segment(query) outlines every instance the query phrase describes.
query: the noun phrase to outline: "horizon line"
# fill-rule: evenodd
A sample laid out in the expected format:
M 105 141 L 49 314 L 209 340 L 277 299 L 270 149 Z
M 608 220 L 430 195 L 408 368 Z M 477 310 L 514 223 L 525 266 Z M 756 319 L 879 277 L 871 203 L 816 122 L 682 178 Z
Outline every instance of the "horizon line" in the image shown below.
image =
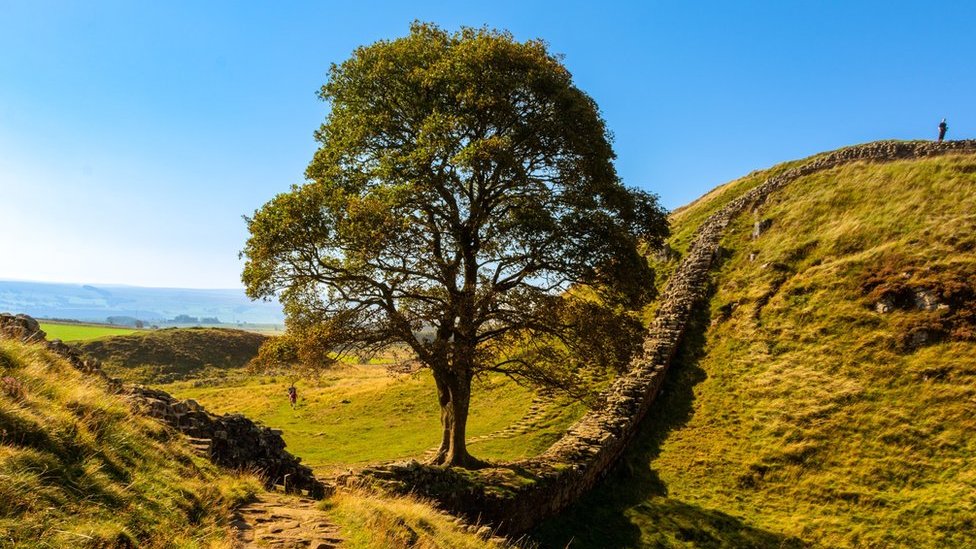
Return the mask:
M 196 287 L 174 286 L 158 286 L 120 283 L 92 282 L 65 281 L 63 280 L 43 280 L 0 277 L 0 283 L 7 282 L 36 283 L 34 284 L 55 284 L 85 286 L 102 287 L 121 287 L 151 289 L 188 290 L 228 290 L 245 292 L 243 285 L 237 287 Z

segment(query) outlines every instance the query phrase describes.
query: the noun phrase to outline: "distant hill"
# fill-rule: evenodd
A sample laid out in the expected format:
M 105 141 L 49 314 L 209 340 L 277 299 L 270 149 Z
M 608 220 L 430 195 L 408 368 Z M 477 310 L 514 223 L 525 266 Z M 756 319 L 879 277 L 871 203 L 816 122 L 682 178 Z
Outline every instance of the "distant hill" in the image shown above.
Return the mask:
M 158 322 L 182 316 L 200 319 L 217 318 L 223 323 L 280 324 L 284 321 L 280 304 L 273 302 L 251 301 L 240 289 L 202 289 L 150 288 L 131 286 L 92 285 L 14 281 L 0 281 L 0 311 L 27 314 L 41 318 L 60 318 L 104 322 L 109 317 L 130 317 L 149 322 Z
M 143 383 L 167 383 L 213 372 L 213 369 L 226 369 L 243 367 L 255 356 L 260 345 L 268 338 L 264 335 L 240 330 L 217 328 L 171 328 L 103 338 L 75 343 L 78 349 L 102 361 L 104 369 L 111 375 L 127 380 Z

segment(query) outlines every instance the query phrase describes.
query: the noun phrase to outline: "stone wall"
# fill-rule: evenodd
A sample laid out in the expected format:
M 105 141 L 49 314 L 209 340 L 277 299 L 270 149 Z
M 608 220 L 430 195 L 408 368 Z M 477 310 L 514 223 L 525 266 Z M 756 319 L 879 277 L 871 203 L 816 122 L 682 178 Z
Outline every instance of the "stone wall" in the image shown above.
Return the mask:
M 42 345 L 66 359 L 76 369 L 104 380 L 111 390 L 130 400 L 134 408 L 166 424 L 187 435 L 201 453 L 220 466 L 257 473 L 270 485 L 281 484 L 289 491 L 304 491 L 313 497 L 321 497 L 326 493 L 325 485 L 315 478 L 310 468 L 300 464 L 300 459 L 287 452 L 280 432 L 258 424 L 239 414 L 219 415 L 209 413 L 193 400 L 180 401 L 163 391 L 137 386 L 124 385 L 106 375 L 97 360 L 82 356 L 78 351 L 58 340 L 49 341 L 36 320 L 28 316 L 0 313 L 0 336 L 25 342 Z
M 186 434 L 201 452 L 217 465 L 229 468 L 258 472 L 269 484 L 281 484 L 287 492 L 306 491 L 311 497 L 322 498 L 325 494 L 325 486 L 315 478 L 310 468 L 300 464 L 300 459 L 287 452 L 280 432 L 254 422 L 240 414 L 216 415 L 208 412 L 194 400 L 181 401 L 162 391 L 139 386 L 124 386 L 121 393 L 130 399 L 138 410 Z
M 614 382 L 605 394 L 603 406 L 588 413 L 569 429 L 564 436 L 538 457 L 474 472 L 464 472 L 412 462 L 389 464 L 369 468 L 343 476 L 340 482 L 378 486 L 397 493 L 413 493 L 434 499 L 441 507 L 474 521 L 490 523 L 506 534 L 520 534 L 573 503 L 605 476 L 626 449 L 656 397 L 694 309 L 706 295 L 710 275 L 725 229 L 740 213 L 760 205 L 772 194 L 796 179 L 815 172 L 854 162 L 883 162 L 958 153 L 976 153 L 976 140 L 938 143 L 885 141 L 850 147 L 817 157 L 805 164 L 771 178 L 734 200 L 712 215 L 697 230 L 687 254 L 675 271 L 659 299 L 660 305 L 645 338 L 642 353 L 633 362 L 629 371 Z

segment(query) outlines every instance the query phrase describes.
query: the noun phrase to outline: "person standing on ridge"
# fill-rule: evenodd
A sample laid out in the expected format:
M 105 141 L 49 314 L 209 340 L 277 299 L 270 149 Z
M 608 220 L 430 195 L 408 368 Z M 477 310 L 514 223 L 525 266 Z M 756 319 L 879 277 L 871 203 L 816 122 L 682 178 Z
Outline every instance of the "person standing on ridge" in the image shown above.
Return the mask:
M 297 399 L 297 388 L 292 384 L 288 389 L 289 400 L 292 408 L 294 409 L 296 407 Z
M 946 133 L 948 128 L 946 121 L 946 118 L 943 118 L 938 127 L 939 128 L 938 141 L 939 143 L 943 142 Z

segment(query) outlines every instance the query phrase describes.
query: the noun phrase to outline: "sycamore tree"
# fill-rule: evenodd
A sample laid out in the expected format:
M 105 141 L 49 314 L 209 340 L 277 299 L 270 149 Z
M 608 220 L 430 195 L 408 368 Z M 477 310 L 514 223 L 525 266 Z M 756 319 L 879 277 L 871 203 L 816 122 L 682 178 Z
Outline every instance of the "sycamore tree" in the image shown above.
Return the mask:
M 432 373 L 441 409 L 443 432 L 435 463 L 467 467 L 479 464 L 466 450 L 465 435 L 473 379 L 486 372 L 502 372 L 515 378 L 572 390 L 578 369 L 589 365 L 622 368 L 640 341 L 634 311 L 653 295 L 653 273 L 638 247 L 660 245 L 668 230 L 665 215 L 655 196 L 623 185 L 615 171 L 609 133 L 593 99 L 574 85 L 570 73 L 542 41 L 517 42 L 508 32 L 466 28 L 452 34 L 430 24 L 415 23 L 406 37 L 358 48 L 348 60 L 332 67 L 319 95 L 332 107 L 316 136 L 320 146 L 307 169 L 307 182 L 273 198 L 249 218 L 243 279 L 251 298 L 277 296 L 284 305 L 289 335 L 264 354 L 286 353 L 319 363 L 349 352 L 358 354 L 406 345 Z

